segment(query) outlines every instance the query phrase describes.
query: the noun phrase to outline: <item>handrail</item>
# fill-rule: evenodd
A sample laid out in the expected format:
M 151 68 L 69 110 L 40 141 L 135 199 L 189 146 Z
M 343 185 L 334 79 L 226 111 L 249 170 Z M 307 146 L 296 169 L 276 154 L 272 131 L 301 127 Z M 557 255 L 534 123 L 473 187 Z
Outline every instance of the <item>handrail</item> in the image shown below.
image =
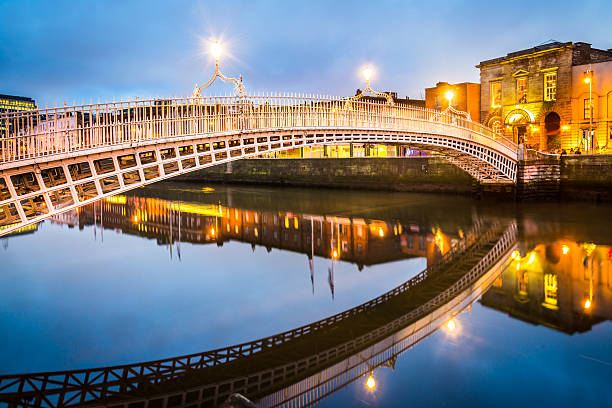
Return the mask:
M 58 107 L 28 111 L 11 112 L 0 115 L 0 122 L 8 129 L 5 136 L 0 135 L 0 163 L 4 163 L 127 143 L 136 144 L 145 141 L 199 135 L 214 135 L 227 132 L 267 131 L 271 129 L 321 129 L 330 128 L 371 129 L 441 134 L 481 143 L 500 151 L 516 160 L 517 145 L 482 125 L 447 111 L 443 112 L 399 104 L 391 106 L 375 101 L 355 101 L 347 108 L 343 98 L 273 94 L 264 96 L 155 99 L 125 101 Z

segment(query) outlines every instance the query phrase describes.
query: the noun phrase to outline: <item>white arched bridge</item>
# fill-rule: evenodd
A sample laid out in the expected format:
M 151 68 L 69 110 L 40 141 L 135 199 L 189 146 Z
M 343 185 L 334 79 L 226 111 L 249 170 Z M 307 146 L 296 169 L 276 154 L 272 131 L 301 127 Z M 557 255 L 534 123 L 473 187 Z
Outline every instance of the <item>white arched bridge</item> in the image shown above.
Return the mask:
M 516 179 L 518 150 L 516 145 L 485 127 L 451 111 L 440 111 L 343 98 L 273 94 L 262 96 L 208 97 L 136 100 L 53 108 L 0 115 L 6 134 L 0 134 L 0 235 L 7 234 L 61 212 L 88 204 L 99 199 L 188 172 L 243 158 L 296 148 L 343 144 L 397 144 L 437 154 L 463 169 L 481 183 L 514 183 Z

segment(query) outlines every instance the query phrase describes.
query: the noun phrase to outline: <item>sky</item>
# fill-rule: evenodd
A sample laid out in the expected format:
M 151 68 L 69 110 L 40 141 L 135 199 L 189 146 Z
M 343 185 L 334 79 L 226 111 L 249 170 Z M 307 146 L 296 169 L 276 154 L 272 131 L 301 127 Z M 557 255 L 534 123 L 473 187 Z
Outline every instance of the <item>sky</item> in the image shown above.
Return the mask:
M 322 1 L 224 0 L 70 1 L 0 0 L 0 93 L 33 97 L 39 105 L 67 102 L 156 96 L 189 95 L 196 84 L 206 83 L 214 71 L 214 62 L 207 50 L 211 39 L 221 39 L 227 52 L 221 59 L 221 71 L 228 76 L 242 75 L 248 92 L 295 92 L 341 96 L 352 95 L 364 82 L 359 73 L 366 64 L 374 68 L 372 88 L 383 91 L 396 91 L 400 97 L 424 98 L 424 89 L 440 82 L 478 82 L 479 74 L 475 66 L 481 61 L 540 44 L 550 40 L 587 42 L 598 48 L 612 48 L 609 24 L 612 19 L 612 4 L 610 0 L 508 2 L 453 0 L 442 1 L 382 0 Z M 232 93 L 231 85 L 213 86 L 211 94 Z

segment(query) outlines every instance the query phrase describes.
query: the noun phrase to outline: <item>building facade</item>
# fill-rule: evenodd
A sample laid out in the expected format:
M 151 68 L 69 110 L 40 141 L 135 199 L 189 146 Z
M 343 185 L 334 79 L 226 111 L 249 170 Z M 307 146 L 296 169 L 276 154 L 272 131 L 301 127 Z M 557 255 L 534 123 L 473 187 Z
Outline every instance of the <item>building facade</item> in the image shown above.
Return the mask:
M 569 142 L 573 145 L 579 145 L 585 151 L 592 151 L 598 153 L 612 153 L 612 56 L 608 60 L 589 64 L 574 65 L 572 69 L 572 115 L 572 119 L 569 131 Z M 592 131 L 588 132 L 590 127 Z
M 15 96 L 0 94 L 0 115 L 7 113 L 23 111 L 29 110 L 33 110 L 37 109 L 36 103 L 33 99 L 26 97 Z M 0 137 L 6 137 L 8 127 L 11 126 L 10 122 L 5 120 L 0 120 Z
M 447 92 L 451 91 L 453 95 L 452 100 L 452 107 L 457 110 L 469 113 L 472 120 L 476 122 L 480 122 L 480 84 L 467 82 L 456 84 L 450 84 L 446 82 L 438 82 L 435 87 L 426 88 L 425 93 L 425 106 L 429 109 L 443 110 L 449 108 L 449 101 L 446 96 Z
M 581 42 L 552 42 L 528 49 L 510 53 L 505 56 L 481 62 L 477 67 L 480 71 L 481 122 L 518 143 L 524 143 L 526 147 L 543 151 L 555 151 L 581 148 L 575 136 L 580 125 L 574 122 L 573 112 L 576 101 L 573 96 L 575 86 L 584 89 L 584 82 L 574 79 L 574 67 L 600 62 L 612 58 L 612 50 L 603 50 L 592 48 L 590 44 Z

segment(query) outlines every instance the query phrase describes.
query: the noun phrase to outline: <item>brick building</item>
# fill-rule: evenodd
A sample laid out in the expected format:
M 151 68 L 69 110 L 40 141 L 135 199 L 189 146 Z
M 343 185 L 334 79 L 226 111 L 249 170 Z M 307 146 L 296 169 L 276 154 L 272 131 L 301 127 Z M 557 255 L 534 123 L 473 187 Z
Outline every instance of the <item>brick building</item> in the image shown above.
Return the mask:
M 604 61 L 612 57 L 612 50 L 603 50 L 592 48 L 590 44 L 581 42 L 567 42 L 563 43 L 555 41 L 528 49 L 510 53 L 505 56 L 481 62 L 476 67 L 480 69 L 481 122 L 517 142 L 524 142 L 526 147 L 546 151 L 579 147 L 574 136 L 579 131 L 572 131 L 577 125 L 572 123 L 573 105 L 576 101 L 572 97 L 572 86 L 584 87 L 584 82 L 574 84 L 573 67 Z
M 435 87 L 426 88 L 425 93 L 425 104 L 426 108 L 431 109 L 443 110 L 448 108 L 449 102 L 446 97 L 448 90 L 453 92 L 452 106 L 455 109 L 469 113 L 472 120 L 476 122 L 480 122 L 480 84 L 467 82 L 455 84 L 450 84 L 446 82 L 438 82 Z

